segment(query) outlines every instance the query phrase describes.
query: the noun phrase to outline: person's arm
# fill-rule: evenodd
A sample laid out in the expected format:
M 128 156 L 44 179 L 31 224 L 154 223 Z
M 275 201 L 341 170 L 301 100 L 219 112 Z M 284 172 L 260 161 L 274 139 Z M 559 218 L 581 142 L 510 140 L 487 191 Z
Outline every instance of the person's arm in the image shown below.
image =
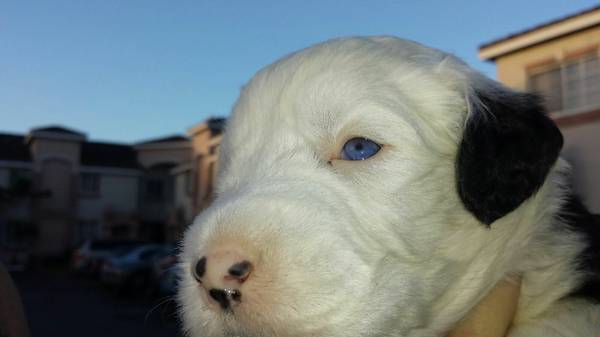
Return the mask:
M 448 337 L 504 337 L 510 328 L 517 308 L 520 292 L 520 279 L 514 280 L 506 280 L 500 281 L 490 293 L 470 312 L 468 316 L 459 323 L 448 335 Z
M 0 264 L 0 337 L 28 337 L 30 334 L 19 294 L 9 274 L 5 269 L 1 262 Z

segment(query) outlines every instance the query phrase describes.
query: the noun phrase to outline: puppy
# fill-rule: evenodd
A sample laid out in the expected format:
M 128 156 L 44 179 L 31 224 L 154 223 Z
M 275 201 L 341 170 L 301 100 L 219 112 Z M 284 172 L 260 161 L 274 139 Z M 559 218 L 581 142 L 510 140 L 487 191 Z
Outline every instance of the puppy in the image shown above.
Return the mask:
M 392 36 L 337 39 L 294 53 L 259 71 L 243 89 L 230 117 L 222 145 L 216 199 L 186 232 L 181 255 L 179 301 L 184 327 L 190 336 L 319 337 L 443 336 L 501 279 L 514 274 L 522 275 L 521 297 L 510 336 L 592 336 L 600 334 L 600 291 L 598 243 L 588 239 L 599 232 L 592 217 L 568 191 L 568 164 L 559 158 L 563 138 L 535 95 L 514 92 L 476 72 L 452 55 Z

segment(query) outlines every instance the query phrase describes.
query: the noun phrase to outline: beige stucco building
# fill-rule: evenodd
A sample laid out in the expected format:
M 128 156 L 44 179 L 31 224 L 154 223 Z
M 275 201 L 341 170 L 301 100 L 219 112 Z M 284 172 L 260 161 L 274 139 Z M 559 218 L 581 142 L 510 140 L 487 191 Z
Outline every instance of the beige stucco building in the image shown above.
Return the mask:
M 103 238 L 174 242 L 179 239 L 184 229 L 211 200 L 214 175 L 220 137 L 224 124 L 224 119 L 211 119 L 192 128 L 188 135 L 179 135 L 130 144 L 119 144 L 89 141 L 84 133 L 59 126 L 32 129 L 27 135 L 0 134 L 0 258 L 9 251 L 26 250 L 34 256 L 47 257 L 63 256 L 84 240 Z
M 174 203 L 167 226 L 167 238 L 172 241 L 177 240 L 181 235 L 186 227 L 193 221 L 194 217 L 207 207 L 213 201 L 213 188 L 216 177 L 219 151 L 221 138 L 221 133 L 224 128 L 225 119 L 213 119 L 190 128 L 187 133 L 190 139 L 191 152 L 189 154 L 189 159 L 185 164 L 172 168 L 171 173 L 174 178 Z
M 573 166 L 573 185 L 575 190 L 593 212 L 600 214 L 600 18 L 600 7 L 596 7 L 524 30 L 482 45 L 479 50 L 480 59 L 495 62 L 497 69 L 497 79 L 506 85 L 517 90 L 538 92 L 545 97 L 547 107 L 552 117 L 561 129 L 565 139 L 565 143 L 562 154 Z

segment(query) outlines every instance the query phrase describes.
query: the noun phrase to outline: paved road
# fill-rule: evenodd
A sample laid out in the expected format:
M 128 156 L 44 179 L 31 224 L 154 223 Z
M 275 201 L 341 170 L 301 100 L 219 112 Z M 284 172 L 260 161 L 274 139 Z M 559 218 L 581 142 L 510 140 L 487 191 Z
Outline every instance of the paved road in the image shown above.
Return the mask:
M 168 310 L 168 304 L 160 305 L 161 299 L 122 299 L 105 289 L 96 281 L 73 276 L 63 269 L 54 268 L 50 270 L 39 270 L 12 274 L 21 293 L 33 337 L 119 337 L 123 336 L 132 337 L 169 337 L 180 336 L 178 323 L 172 310 Z

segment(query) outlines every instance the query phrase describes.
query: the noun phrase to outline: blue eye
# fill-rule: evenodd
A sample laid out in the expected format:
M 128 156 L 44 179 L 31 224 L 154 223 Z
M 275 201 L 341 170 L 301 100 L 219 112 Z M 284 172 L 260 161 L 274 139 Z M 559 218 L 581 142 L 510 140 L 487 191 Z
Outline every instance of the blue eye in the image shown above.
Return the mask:
M 357 137 L 349 140 L 344 144 L 341 155 L 341 159 L 346 160 L 364 160 L 369 158 L 373 156 L 380 151 L 381 147 L 380 145 L 366 138 Z

